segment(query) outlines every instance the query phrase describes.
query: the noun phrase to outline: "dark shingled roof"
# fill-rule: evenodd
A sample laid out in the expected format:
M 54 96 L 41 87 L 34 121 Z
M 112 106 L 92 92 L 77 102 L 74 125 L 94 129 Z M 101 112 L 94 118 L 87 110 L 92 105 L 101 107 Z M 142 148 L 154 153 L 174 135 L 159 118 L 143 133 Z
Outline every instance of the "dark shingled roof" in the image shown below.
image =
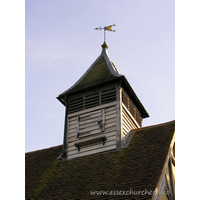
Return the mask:
M 70 90 L 70 92 L 72 92 L 87 88 L 101 83 L 115 79 L 117 77 L 112 74 L 107 66 L 106 62 L 103 56 L 102 56 L 94 66 L 81 81 Z
M 169 149 L 175 130 L 175 120 L 167 123 L 142 128 L 137 130 L 127 148 L 120 151 L 110 152 L 83 157 L 65 161 L 57 161 L 56 158 L 60 154 L 62 146 L 58 146 L 47 149 L 39 150 L 34 152 L 26 153 L 26 176 L 26 199 L 151 199 L 152 195 L 130 195 L 126 196 L 122 195 L 91 195 L 89 191 L 100 191 L 102 190 L 109 191 L 113 190 L 124 191 L 130 190 L 135 191 L 141 191 L 143 190 L 154 191 L 157 186 Z

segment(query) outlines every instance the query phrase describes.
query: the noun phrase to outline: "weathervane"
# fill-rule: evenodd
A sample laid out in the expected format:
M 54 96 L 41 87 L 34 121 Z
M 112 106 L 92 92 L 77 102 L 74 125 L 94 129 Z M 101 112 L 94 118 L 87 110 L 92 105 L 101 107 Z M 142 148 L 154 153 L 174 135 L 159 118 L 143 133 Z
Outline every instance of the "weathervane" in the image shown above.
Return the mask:
M 103 27 L 105 28 L 99 27 L 95 28 L 95 30 L 100 30 L 104 29 L 104 42 L 106 42 L 106 35 L 105 31 L 108 30 L 109 31 L 116 32 L 116 30 L 112 30 L 112 28 L 111 30 L 112 26 L 116 26 L 114 23 L 113 25 L 107 26 Z

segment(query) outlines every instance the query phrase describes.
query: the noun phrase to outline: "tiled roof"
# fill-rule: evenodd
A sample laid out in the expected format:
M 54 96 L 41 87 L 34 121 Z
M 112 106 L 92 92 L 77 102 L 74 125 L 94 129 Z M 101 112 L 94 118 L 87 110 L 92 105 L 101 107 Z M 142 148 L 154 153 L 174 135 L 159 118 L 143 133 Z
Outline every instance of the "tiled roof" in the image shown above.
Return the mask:
M 60 154 L 62 146 L 58 146 L 47 149 L 26 153 L 26 199 L 151 199 L 152 195 L 130 195 L 126 196 L 122 195 L 91 195 L 90 191 L 131 191 L 154 191 L 158 183 L 169 149 L 175 130 L 175 120 L 167 123 L 138 129 L 134 135 L 128 147 L 119 151 L 102 153 L 70 160 L 62 161 L 57 161 L 56 157 Z

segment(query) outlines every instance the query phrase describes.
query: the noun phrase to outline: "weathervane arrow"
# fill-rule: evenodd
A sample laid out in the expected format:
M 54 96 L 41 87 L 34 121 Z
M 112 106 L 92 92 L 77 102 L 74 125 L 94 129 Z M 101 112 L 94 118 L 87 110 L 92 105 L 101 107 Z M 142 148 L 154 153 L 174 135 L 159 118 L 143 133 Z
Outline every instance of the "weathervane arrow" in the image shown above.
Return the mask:
M 112 30 L 112 26 L 116 26 L 114 23 L 113 25 L 107 26 L 103 27 L 105 28 L 99 27 L 95 28 L 95 30 L 100 30 L 104 29 L 104 42 L 106 42 L 106 36 L 105 31 L 108 30 L 109 31 L 116 32 L 116 30 Z

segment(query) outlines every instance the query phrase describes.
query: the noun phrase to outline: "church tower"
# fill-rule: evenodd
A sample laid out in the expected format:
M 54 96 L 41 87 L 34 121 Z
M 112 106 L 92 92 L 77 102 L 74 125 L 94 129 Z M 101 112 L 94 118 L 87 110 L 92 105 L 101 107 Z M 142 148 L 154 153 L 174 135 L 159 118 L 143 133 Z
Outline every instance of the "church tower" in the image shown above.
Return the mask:
M 62 154 L 57 158 L 62 160 L 75 158 L 79 157 L 112 150 L 115 151 L 121 149 L 123 140 L 130 130 L 141 128 L 143 119 L 149 117 L 147 112 L 138 98 L 124 75 L 119 74 L 117 69 L 109 57 L 107 49 L 109 48 L 105 42 L 102 46 L 102 51 L 100 55 L 83 75 L 72 87 L 60 94 L 57 98 L 65 107 L 65 121 L 63 145 Z

